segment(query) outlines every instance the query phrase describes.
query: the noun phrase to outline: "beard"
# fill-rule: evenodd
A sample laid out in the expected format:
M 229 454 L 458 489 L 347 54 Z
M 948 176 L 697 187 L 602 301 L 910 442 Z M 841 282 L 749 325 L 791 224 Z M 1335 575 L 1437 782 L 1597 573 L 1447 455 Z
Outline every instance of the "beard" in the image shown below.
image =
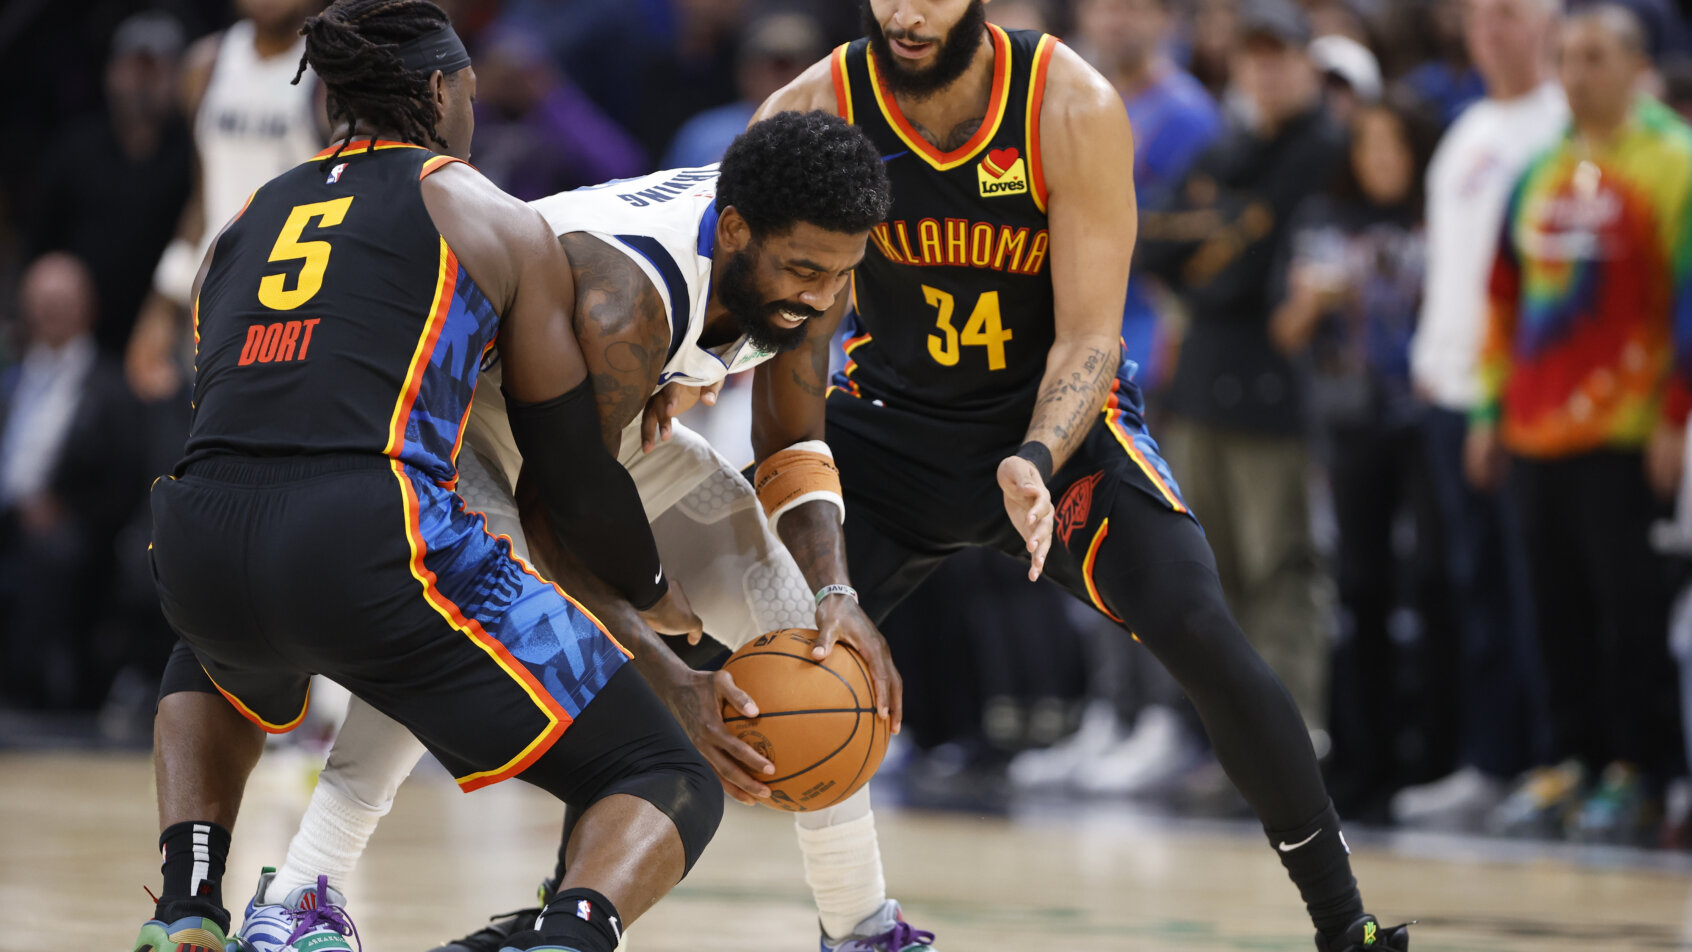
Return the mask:
M 751 244 L 731 256 L 718 284 L 716 294 L 732 316 L 739 330 L 753 347 L 776 353 L 788 352 L 805 342 L 809 329 L 809 320 L 822 316 L 822 312 L 796 301 L 767 301 L 759 290 L 754 274 L 757 244 Z M 807 322 L 791 328 L 779 325 L 774 321 L 784 312 L 807 317 Z
M 863 26 L 882 78 L 893 92 L 919 99 L 931 96 L 960 78 L 968 70 L 976 51 L 976 44 L 987 23 L 984 0 L 971 0 L 962 18 L 938 43 L 938 52 L 932 65 L 922 69 L 912 69 L 892 52 L 888 34 L 884 33 L 868 0 L 862 0 L 861 7 Z M 905 40 L 910 35 L 902 31 L 891 38 Z

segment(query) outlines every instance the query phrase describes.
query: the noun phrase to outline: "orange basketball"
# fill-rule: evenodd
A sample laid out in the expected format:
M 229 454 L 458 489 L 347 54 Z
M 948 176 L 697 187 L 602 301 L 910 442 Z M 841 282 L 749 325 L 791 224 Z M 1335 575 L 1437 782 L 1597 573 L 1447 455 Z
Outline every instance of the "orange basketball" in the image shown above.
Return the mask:
M 756 702 L 761 716 L 751 719 L 725 705 L 724 718 L 730 730 L 772 762 L 777 770 L 771 779 L 758 778 L 773 790 L 767 806 L 797 812 L 827 808 L 850 796 L 872 777 L 886 752 L 888 723 L 876 715 L 872 685 L 865 662 L 853 648 L 838 641 L 823 662 L 811 657 L 819 635 L 810 629 L 783 629 L 765 634 L 736 650 L 723 667 Z

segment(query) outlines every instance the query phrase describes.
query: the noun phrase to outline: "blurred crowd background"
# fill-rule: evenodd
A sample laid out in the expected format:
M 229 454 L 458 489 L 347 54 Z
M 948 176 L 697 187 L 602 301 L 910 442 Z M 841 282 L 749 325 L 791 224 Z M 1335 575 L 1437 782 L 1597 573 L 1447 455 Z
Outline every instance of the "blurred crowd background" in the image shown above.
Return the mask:
M 1373 822 L 1682 847 L 1691 806 L 1679 672 L 1692 672 L 1692 619 L 1678 602 L 1692 539 L 1692 505 L 1680 506 L 1691 329 L 1692 57 L 1682 12 L 1666 0 L 1568 8 L 1543 0 L 992 0 L 990 20 L 1059 34 L 1120 90 L 1138 145 L 1120 171 L 1135 178 L 1142 218 L 1123 331 L 1162 446 L 1211 539 L 1235 613 L 1303 709 L 1341 812 Z M 207 240 L 255 187 L 326 142 L 322 92 L 308 72 L 295 86 L 299 25 L 321 0 L 10 0 L 0 12 L 0 47 L 20 81 L 0 108 L 0 671 L 0 744 L 145 743 L 157 679 L 172 639 L 155 606 L 147 557 L 147 485 L 174 463 L 186 429 L 193 344 L 184 305 Z M 908 744 L 891 768 L 913 802 L 994 809 L 1020 797 L 1132 797 L 1156 811 L 1244 816 L 1177 687 L 1117 628 L 994 553 L 958 555 L 885 626 L 905 676 Z M 474 54 L 479 83 L 474 163 L 520 198 L 716 159 L 759 102 L 837 44 L 862 33 L 852 0 L 442 0 Z M 751 458 L 739 380 L 714 412 L 691 419 L 737 461 Z

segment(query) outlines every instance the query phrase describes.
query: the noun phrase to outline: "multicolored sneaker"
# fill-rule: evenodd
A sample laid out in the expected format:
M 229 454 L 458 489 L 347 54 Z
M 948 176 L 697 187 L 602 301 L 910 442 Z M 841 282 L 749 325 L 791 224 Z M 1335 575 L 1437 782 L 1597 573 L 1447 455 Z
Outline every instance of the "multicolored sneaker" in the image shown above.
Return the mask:
M 1328 943 L 1319 933 L 1316 938 L 1316 946 L 1319 952 L 1406 952 L 1409 948 L 1408 925 L 1382 927 L 1374 916 L 1367 915 L 1352 924 L 1335 943 Z
M 511 936 L 507 941 L 517 943 L 512 945 L 504 945 L 492 952 L 580 952 L 576 948 L 553 944 L 530 944 L 545 941 L 540 935 L 532 930 L 525 930 Z
M 1570 839 L 1581 842 L 1620 845 L 1645 845 L 1660 819 L 1660 810 L 1656 802 L 1649 794 L 1639 771 L 1629 763 L 1617 762 L 1609 765 L 1602 773 L 1597 787 L 1570 818 L 1567 831 Z
M 935 937 L 932 932 L 915 929 L 905 921 L 900 904 L 895 900 L 888 899 L 880 910 L 858 923 L 851 935 L 841 939 L 832 939 L 824 932 L 820 945 L 821 952 L 925 952 L 932 949 Z
M 229 945 L 222 926 L 210 918 L 194 916 L 178 919 L 168 924 L 159 920 L 149 920 L 143 925 L 131 952 L 225 952 Z
M 1555 766 L 1535 768 L 1524 774 L 1510 794 L 1488 815 L 1486 824 L 1488 831 L 1496 835 L 1556 838 L 1563 835 L 1566 822 L 1579 805 L 1586 778 L 1585 769 L 1579 762 L 1571 759 Z
M 260 903 L 274 876 L 274 870 L 267 867 L 261 874 L 253 900 L 249 902 L 241 927 L 230 946 L 230 952 L 354 952 L 362 949 L 362 943 L 344 907 L 346 901 L 344 895 L 328 885 L 326 876 L 319 876 L 316 885 L 301 886 L 289 892 L 280 903 Z

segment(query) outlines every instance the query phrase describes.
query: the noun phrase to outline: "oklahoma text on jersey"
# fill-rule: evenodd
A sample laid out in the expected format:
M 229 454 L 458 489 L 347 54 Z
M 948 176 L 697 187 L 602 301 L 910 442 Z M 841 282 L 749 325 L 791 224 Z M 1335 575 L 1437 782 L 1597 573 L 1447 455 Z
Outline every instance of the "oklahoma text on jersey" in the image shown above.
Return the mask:
M 871 238 L 878 250 L 891 262 L 898 265 L 967 267 L 1027 275 L 1039 275 L 1046 261 L 1049 241 L 1047 228 L 1036 229 L 957 218 L 923 218 L 913 228 L 906 221 L 900 220 L 878 225 L 872 230 Z

